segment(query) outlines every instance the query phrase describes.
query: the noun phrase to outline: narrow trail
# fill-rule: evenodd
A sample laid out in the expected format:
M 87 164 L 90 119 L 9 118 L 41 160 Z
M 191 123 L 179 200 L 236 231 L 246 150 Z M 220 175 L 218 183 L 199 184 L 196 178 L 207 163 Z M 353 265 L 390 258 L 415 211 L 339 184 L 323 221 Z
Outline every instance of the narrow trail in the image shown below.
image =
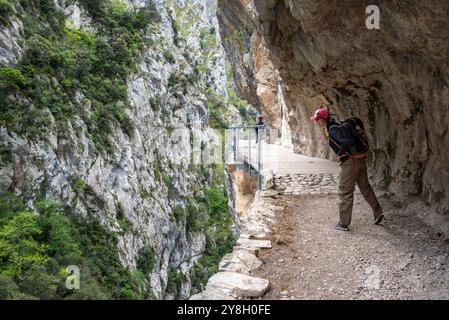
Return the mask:
M 285 205 L 285 209 L 277 215 L 275 224 L 271 226 L 272 249 L 262 250 L 257 257 L 264 262 L 263 266 L 254 272 L 254 276 L 270 280 L 271 288 L 261 299 L 449 299 L 449 241 L 402 208 L 401 204 L 384 197 L 379 197 L 388 219 L 380 226 L 373 225 L 371 210 L 360 194 L 355 195 L 353 220 L 351 231 L 347 233 L 331 229 L 331 224 L 337 220 L 338 195 L 283 196 L 278 200 Z
M 420 198 L 394 194 L 385 190 L 378 190 L 377 194 L 385 213 L 386 219 L 381 226 L 374 226 L 371 209 L 356 188 L 351 232 L 332 230 L 331 225 L 338 221 L 338 185 L 340 168 L 337 163 L 327 160 L 298 155 L 283 147 L 264 144 L 260 150 L 264 155 L 262 172 L 265 176 L 264 190 L 258 191 L 247 212 L 240 216 L 240 236 L 233 251 L 222 259 L 218 273 L 210 278 L 204 292 L 191 297 L 192 300 L 227 299 L 268 299 L 273 300 L 344 299 L 449 299 L 449 242 L 443 234 L 425 224 L 421 218 L 428 220 L 432 212 Z M 248 160 L 253 159 L 241 140 L 239 157 Z

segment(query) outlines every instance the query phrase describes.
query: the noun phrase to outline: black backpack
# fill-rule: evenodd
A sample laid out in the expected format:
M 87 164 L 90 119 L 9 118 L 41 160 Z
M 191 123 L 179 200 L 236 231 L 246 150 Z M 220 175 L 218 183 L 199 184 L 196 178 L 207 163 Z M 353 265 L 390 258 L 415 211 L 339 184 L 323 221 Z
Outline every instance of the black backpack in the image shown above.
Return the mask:
M 364 125 L 361 119 L 357 117 L 353 117 L 340 122 L 338 126 L 343 134 L 350 144 L 349 151 L 352 157 L 358 159 L 362 159 L 366 158 L 369 150 L 369 141 L 367 136 L 365 132 Z

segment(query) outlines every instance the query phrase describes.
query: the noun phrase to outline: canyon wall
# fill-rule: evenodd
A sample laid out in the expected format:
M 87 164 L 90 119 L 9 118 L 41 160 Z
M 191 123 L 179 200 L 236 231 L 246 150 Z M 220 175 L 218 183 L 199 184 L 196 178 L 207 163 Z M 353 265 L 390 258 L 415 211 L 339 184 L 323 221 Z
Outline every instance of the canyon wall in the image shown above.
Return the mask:
M 428 1 L 335 1 L 313 0 L 300 1 L 290 0 L 220 0 L 218 12 L 222 35 L 233 66 L 240 94 L 256 105 L 268 118 L 272 127 L 278 128 L 282 119 L 286 119 L 284 132 L 292 131 L 283 137 L 290 138 L 296 152 L 328 158 L 333 157 L 322 135 L 309 119 L 317 108 L 326 107 L 340 119 L 358 115 L 364 122 L 371 142 L 369 166 L 375 181 L 398 194 L 421 195 L 438 213 L 441 219 L 447 222 L 449 218 L 449 146 L 448 121 L 449 109 L 448 66 L 449 60 L 448 3 Z M 369 30 L 365 23 L 368 17 L 366 7 L 375 4 L 380 8 L 380 29 Z
M 227 208 L 226 182 L 223 168 L 191 163 L 192 140 L 196 137 L 195 152 L 207 149 L 216 135 L 209 126 L 209 122 L 220 125 L 228 119 L 221 114 L 238 119 L 238 111 L 227 102 L 225 59 L 216 15 L 217 3 L 212 0 L 170 1 L 157 0 L 101 1 L 48 0 L 37 2 L 3 2 L 0 30 L 1 95 L 0 138 L 1 163 L 0 168 L 0 194 L 18 195 L 31 210 L 41 199 L 55 199 L 63 204 L 68 215 L 83 217 L 88 225 L 98 222 L 114 240 L 108 253 L 101 253 L 100 247 L 88 248 L 84 255 L 92 255 L 93 265 L 110 264 L 106 269 L 94 274 L 100 286 L 99 273 L 105 282 L 124 280 L 101 272 L 111 272 L 116 250 L 122 266 L 138 279 L 136 287 L 126 288 L 118 282 L 107 284 L 118 289 L 119 294 L 103 291 L 107 298 L 131 298 L 133 289 L 140 297 L 161 299 L 186 298 L 198 291 L 218 265 L 219 260 L 232 246 L 235 233 L 231 214 Z M 98 246 L 98 233 L 80 235 L 95 238 L 92 242 Z M 177 136 L 178 131 L 188 132 L 187 137 Z M 26 292 L 40 298 L 38 293 Z

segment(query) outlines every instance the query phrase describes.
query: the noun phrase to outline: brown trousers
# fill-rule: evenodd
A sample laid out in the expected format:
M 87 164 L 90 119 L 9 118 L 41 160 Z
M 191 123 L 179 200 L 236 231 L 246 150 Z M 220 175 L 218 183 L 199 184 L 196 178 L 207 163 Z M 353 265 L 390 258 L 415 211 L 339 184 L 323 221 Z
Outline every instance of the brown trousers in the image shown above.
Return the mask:
M 341 168 L 339 186 L 339 203 L 340 223 L 343 225 L 350 225 L 352 216 L 354 192 L 356 183 L 363 196 L 373 210 L 374 218 L 376 218 L 381 215 L 383 211 L 371 186 L 368 180 L 366 161 L 363 159 L 356 159 L 350 158 L 341 164 Z

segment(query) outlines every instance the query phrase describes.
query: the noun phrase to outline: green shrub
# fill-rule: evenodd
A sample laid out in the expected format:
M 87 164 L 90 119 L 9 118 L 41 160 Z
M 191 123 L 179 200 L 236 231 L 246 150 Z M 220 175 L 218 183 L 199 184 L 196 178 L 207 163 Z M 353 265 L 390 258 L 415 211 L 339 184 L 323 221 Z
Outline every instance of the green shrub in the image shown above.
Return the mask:
M 96 207 L 104 209 L 106 206 L 106 202 L 94 191 L 92 187 L 83 180 L 81 178 L 77 178 L 73 183 L 72 187 L 77 196 L 76 200 L 77 199 L 80 199 L 84 201 L 88 201 L 91 204 L 95 205 Z
M 169 88 L 173 88 L 180 84 L 181 82 L 181 80 L 176 71 L 173 71 L 170 75 L 168 79 L 168 86 Z
M 62 287 L 63 277 L 55 274 L 49 273 L 47 267 L 44 265 L 38 265 L 31 268 L 24 273 L 20 280 L 20 290 L 30 296 L 37 297 L 42 300 L 54 300 L 60 298 L 58 295 L 58 291 L 59 287 Z
M 174 268 L 172 267 L 169 272 L 166 289 L 171 293 L 174 294 L 174 298 L 176 299 L 180 299 L 181 297 L 181 291 L 180 289 L 182 285 L 187 279 L 185 275 L 181 272 L 180 272 L 178 268 Z
M 174 57 L 171 51 L 167 50 L 165 51 L 164 52 L 164 57 L 168 62 L 173 64 L 174 63 L 176 62 Z
M 201 226 L 201 232 L 206 236 L 206 247 L 204 253 L 190 273 L 192 284 L 192 294 L 196 293 L 204 288 L 208 280 L 214 273 L 218 272 L 219 263 L 222 257 L 227 253 L 231 252 L 235 244 L 236 240 L 233 228 L 233 222 L 228 205 L 228 201 L 224 184 L 224 168 L 221 166 L 210 167 L 210 171 L 214 174 L 209 178 L 210 184 L 206 191 L 206 196 L 205 203 L 207 203 L 208 213 L 208 219 Z M 207 171 L 204 167 L 202 170 Z
M 91 16 L 98 19 L 105 15 L 106 9 L 109 3 L 109 0 L 98 0 L 94 1 L 90 0 L 78 0 L 80 4 L 84 7 Z
M 227 60 L 226 63 L 226 73 L 228 81 L 227 86 L 227 90 L 229 101 L 229 103 L 237 108 L 244 122 L 248 124 L 255 124 L 257 111 L 252 107 L 248 105 L 246 101 L 241 99 L 237 94 L 235 88 L 235 81 L 231 65 Z
M 220 187 L 212 187 L 207 190 L 207 197 L 212 216 L 214 217 L 218 217 L 222 215 L 227 215 L 225 214 L 229 213 L 228 200 L 225 189 Z
M 11 193 L 7 192 L 0 192 L 0 227 L 7 221 L 13 217 L 16 213 L 28 210 L 26 206 L 20 198 Z
M 137 266 L 137 270 L 141 272 L 142 274 L 146 276 L 152 272 L 155 264 L 156 262 L 156 258 L 154 250 L 151 246 L 147 245 L 142 248 L 138 251 Z
M 130 299 L 129 291 L 121 289 L 126 288 L 132 288 L 137 291 L 137 284 L 133 282 L 130 272 L 123 267 L 119 258 L 117 247 L 117 237 L 100 224 L 97 220 L 86 220 L 78 218 L 74 220 L 74 229 L 77 231 L 75 236 L 76 242 L 80 245 L 83 255 L 85 267 L 95 279 L 102 291 L 108 298 L 119 299 Z
M 175 19 L 171 19 L 171 24 L 174 36 L 174 44 L 178 46 L 181 39 L 180 35 L 180 31 L 181 27 L 179 21 Z
M 8 25 L 10 16 L 14 15 L 16 11 L 15 10 L 14 6 L 11 4 L 9 0 L 0 0 L 0 24 L 4 26 Z
M 150 99 L 150 105 L 152 109 L 154 112 L 158 112 L 161 109 L 162 99 L 160 94 L 156 94 L 153 98 Z
M 198 74 L 196 73 L 192 73 L 187 76 L 186 80 L 190 85 L 194 85 L 196 83 L 200 81 L 200 78 Z
M 206 199 L 201 199 L 198 201 L 193 198 L 189 198 L 187 203 L 186 224 L 186 232 L 188 233 L 197 232 L 201 232 L 204 227 L 206 226 L 209 219 L 208 208 L 207 204 Z
M 10 144 L 3 144 L 1 145 L 0 146 L 0 159 L 4 164 L 8 164 L 12 163 L 13 159 L 13 151 Z
M 210 118 L 209 123 L 210 127 L 217 129 L 223 129 L 228 128 L 229 124 L 228 119 L 227 121 L 228 112 L 226 103 L 222 97 L 217 95 L 212 94 L 208 94 L 208 99 L 207 103 L 208 109 L 210 113 Z
M 95 279 L 90 274 L 86 275 L 84 271 L 81 275 L 81 280 L 82 285 L 81 285 L 79 290 L 75 290 L 64 296 L 64 299 L 69 300 L 105 300 L 111 297 L 104 293 Z
M 119 202 L 116 216 L 117 221 L 124 232 L 127 232 L 131 230 L 132 228 L 132 224 L 126 217 L 124 213 L 124 210 L 121 204 Z
M 75 242 L 72 236 L 72 226 L 70 221 L 64 214 L 63 206 L 57 201 L 49 199 L 44 199 L 35 203 L 35 207 L 39 214 L 38 222 L 42 233 L 38 239 L 48 245 L 48 252 L 51 257 L 58 257 L 67 256 L 72 254 L 77 255 L 81 255 L 81 252 L 78 246 Z
M 186 217 L 186 212 L 184 208 L 182 206 L 178 205 L 173 209 L 173 213 L 175 220 L 178 225 L 183 225 Z
M 0 193 L 0 268 L 0 298 L 11 299 L 140 299 L 151 296 L 147 288 L 142 283 L 142 277 L 138 278 L 122 266 L 118 253 L 116 235 L 110 232 L 97 221 L 73 215 L 59 203 L 50 199 L 43 199 L 36 201 L 35 206 L 38 214 L 26 210 L 23 201 L 14 195 L 6 193 Z M 65 273 L 60 270 L 64 270 L 68 265 L 76 265 L 80 267 L 81 275 L 81 289 L 73 291 L 65 288 Z M 154 264 L 155 258 L 153 252 L 146 252 L 145 257 L 146 261 L 139 263 L 140 267 L 149 268 Z
M 11 277 L 4 275 L 0 275 L 0 299 L 3 300 L 29 300 L 38 299 L 34 297 L 33 296 L 25 294 L 20 291 L 20 289 Z
M 12 277 L 21 277 L 27 269 L 36 266 L 44 265 L 48 260 L 47 249 L 46 245 L 37 241 L 38 237 L 42 232 L 32 212 L 21 212 L 14 215 L 14 217 L 5 223 L 0 230 L 0 260 L 2 263 L 0 266 L 0 274 Z
M 87 190 L 88 186 L 86 182 L 83 179 L 79 178 L 75 180 L 73 187 L 74 191 L 79 195 L 82 195 Z
M 26 80 L 22 73 L 19 69 L 12 67 L 0 67 L 0 90 L 1 88 L 13 90 L 15 91 L 18 90 L 25 85 L 26 81 Z
M 168 174 L 164 172 L 163 174 L 162 172 L 162 180 L 166 186 L 170 189 L 173 185 L 172 177 Z

